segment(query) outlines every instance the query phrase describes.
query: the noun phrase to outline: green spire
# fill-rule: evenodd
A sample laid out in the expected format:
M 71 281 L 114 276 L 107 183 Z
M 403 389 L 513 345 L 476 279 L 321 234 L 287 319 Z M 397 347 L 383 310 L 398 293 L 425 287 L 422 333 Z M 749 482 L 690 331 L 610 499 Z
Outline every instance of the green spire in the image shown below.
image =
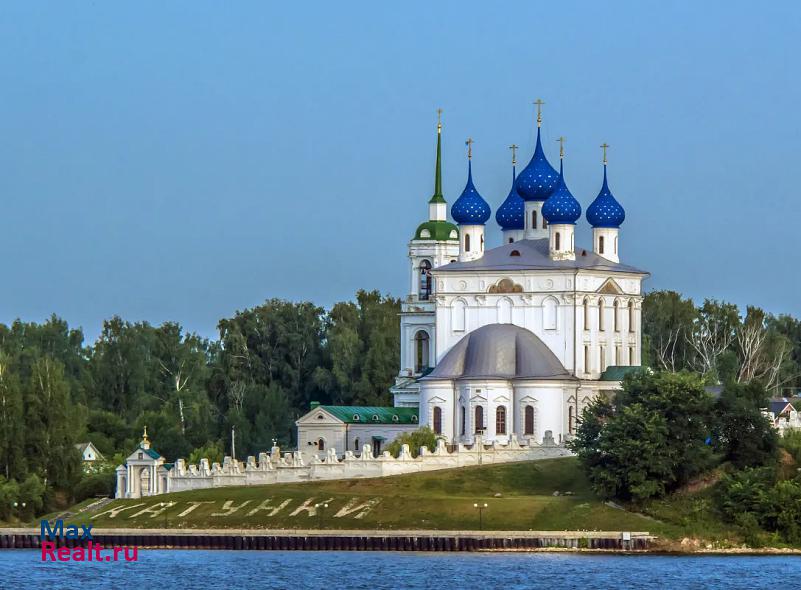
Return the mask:
M 441 164 L 441 129 L 442 131 L 441 117 L 442 109 L 438 109 L 437 112 L 438 116 L 437 133 L 437 148 L 435 174 L 435 188 L 434 193 L 429 202 L 430 203 L 444 203 L 446 202 L 442 193 Z

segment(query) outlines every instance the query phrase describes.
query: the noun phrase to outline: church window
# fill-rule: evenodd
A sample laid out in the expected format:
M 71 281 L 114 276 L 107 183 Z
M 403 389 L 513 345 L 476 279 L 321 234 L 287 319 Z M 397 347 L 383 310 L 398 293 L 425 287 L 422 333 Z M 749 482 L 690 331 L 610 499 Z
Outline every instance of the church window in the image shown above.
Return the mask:
M 604 236 L 599 236 L 598 248 L 599 254 L 603 254 L 604 252 Z
M 628 306 L 628 332 L 634 332 L 634 303 L 631 301 L 629 301 Z
M 325 450 L 325 442 L 323 438 L 319 438 L 317 442 L 318 450 L 323 451 L 321 450 Z
M 537 229 L 537 213 L 535 209 L 534 211 L 532 211 L 531 221 L 531 225 L 532 229 Z
M 415 334 L 415 372 L 420 373 L 429 367 L 429 336 L 427 332 L 420 330 Z
M 548 227 L 548 222 L 547 220 L 543 215 L 542 220 L 542 227 L 543 229 L 547 229 Z
M 635 347 L 630 345 L 629 350 L 629 364 L 630 366 L 634 366 L 636 361 L 635 360 Z
M 480 237 L 480 251 L 483 251 L 484 249 L 484 238 L 483 233 Z
M 506 434 L 506 410 L 505 406 L 498 406 L 496 410 L 496 434 Z
M 613 304 L 613 315 L 614 331 L 618 332 L 620 331 L 619 312 L 619 303 L 616 299 Z
M 534 435 L 534 408 L 530 405 L 526 405 L 524 412 L 524 435 Z
M 508 239 L 508 243 L 510 243 L 510 244 L 514 242 L 514 238 L 513 237 L 509 237 Z
M 503 324 L 508 324 L 512 323 L 512 308 L 513 304 L 508 298 L 504 297 L 498 302 L 497 309 L 498 319 L 498 323 Z
M 143 458 L 144 454 L 141 452 L 138 453 L 138 458 L 139 460 L 143 460 Z
M 510 256 L 513 257 L 518 257 L 520 256 L 520 252 L 517 250 L 513 250 L 510 252 Z
M 557 330 L 557 301 L 552 297 L 547 297 L 543 303 L 543 329 L 548 330 Z
M 621 359 L 621 347 L 616 345 L 615 350 L 615 365 L 619 366 L 622 364 Z
M 356 438 L 354 442 L 354 449 L 355 451 L 359 451 L 360 449 L 360 444 L 359 446 L 360 441 L 359 438 Z
M 590 314 L 590 303 L 588 298 L 585 298 L 583 302 L 584 322 L 584 330 L 590 330 L 590 322 L 589 318 Z
M 451 322 L 453 331 L 464 331 L 466 322 L 466 306 L 463 300 L 456 300 L 452 307 L 452 318 Z
M 606 351 L 604 346 L 600 346 L 599 349 L 599 359 L 600 371 L 603 372 L 606 368 Z
M 557 251 L 561 250 L 560 249 L 560 245 L 561 237 L 560 232 L 556 232 L 555 234 L 554 243 L 554 249 Z
M 588 345 L 584 345 L 584 372 L 589 374 L 590 370 L 590 349 Z
M 604 302 L 602 297 L 598 304 L 598 327 L 599 331 L 605 331 L 604 320 Z
M 465 246 L 465 252 L 470 252 L 470 236 L 469 234 L 465 234 L 464 238 L 465 238 L 464 242 Z
M 466 410 L 464 406 L 461 406 L 461 435 L 465 435 L 466 429 Z
M 575 424 L 575 409 L 573 405 L 569 405 L 569 414 L 568 418 L 569 418 L 568 430 L 570 434 L 574 434 Z
M 419 290 L 418 295 L 420 300 L 428 300 L 431 294 L 432 288 L 432 280 L 430 272 L 432 267 L 430 261 L 424 259 L 420 262 L 419 269 Z
M 484 423 L 484 415 L 483 406 L 478 405 L 475 409 L 475 433 L 481 433 L 485 430 Z
M 436 434 L 442 434 L 442 411 L 440 407 L 436 406 L 433 409 L 433 429 Z

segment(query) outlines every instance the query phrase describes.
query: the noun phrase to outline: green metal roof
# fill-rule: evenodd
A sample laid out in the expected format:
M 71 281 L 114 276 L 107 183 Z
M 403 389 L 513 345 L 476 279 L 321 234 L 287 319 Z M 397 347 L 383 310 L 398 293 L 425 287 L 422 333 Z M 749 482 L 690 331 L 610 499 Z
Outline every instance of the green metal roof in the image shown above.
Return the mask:
M 159 459 L 161 456 L 158 452 L 151 448 L 147 449 L 144 449 L 140 444 L 140 449 L 146 453 L 149 456 L 154 459 Z
M 415 233 L 414 239 L 421 239 L 443 241 L 458 241 L 458 228 L 454 224 L 447 221 L 428 221 L 419 225 Z M 425 229 L 429 230 L 430 237 L 421 238 L 421 233 Z M 456 232 L 455 237 L 451 237 L 451 232 Z
M 600 381 L 622 381 L 625 376 L 631 373 L 638 372 L 646 368 L 641 366 L 609 366 L 600 376 Z
M 317 407 L 326 411 L 347 424 L 417 424 L 419 419 L 419 409 L 414 407 L 377 407 L 355 406 L 329 406 L 323 405 Z

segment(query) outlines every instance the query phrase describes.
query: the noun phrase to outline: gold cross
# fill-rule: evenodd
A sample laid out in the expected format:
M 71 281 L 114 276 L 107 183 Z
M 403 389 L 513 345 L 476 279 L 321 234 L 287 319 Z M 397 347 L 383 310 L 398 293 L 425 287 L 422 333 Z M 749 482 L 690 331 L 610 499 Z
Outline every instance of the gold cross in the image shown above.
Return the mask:
M 600 146 L 603 150 L 603 164 L 607 166 L 607 148 L 610 147 L 607 143 L 604 143 Z
M 534 101 L 534 103 L 537 107 L 537 124 L 539 128 L 541 125 L 542 119 L 541 112 L 541 108 L 545 103 L 539 97 L 538 99 Z
M 566 140 L 565 137 L 561 136 L 556 140 L 560 143 L 560 159 L 564 157 L 564 144 Z
M 513 144 L 509 146 L 509 148 L 512 152 L 512 161 L 513 167 L 516 163 L 516 150 L 520 147 L 515 144 Z
M 468 147 L 468 159 L 471 159 L 472 155 L 472 145 L 474 141 L 470 136 L 466 141 L 465 143 Z
M 441 108 L 440 108 L 437 109 L 438 122 L 437 126 L 439 132 L 440 131 L 442 127 L 441 120 L 441 115 L 443 111 Z

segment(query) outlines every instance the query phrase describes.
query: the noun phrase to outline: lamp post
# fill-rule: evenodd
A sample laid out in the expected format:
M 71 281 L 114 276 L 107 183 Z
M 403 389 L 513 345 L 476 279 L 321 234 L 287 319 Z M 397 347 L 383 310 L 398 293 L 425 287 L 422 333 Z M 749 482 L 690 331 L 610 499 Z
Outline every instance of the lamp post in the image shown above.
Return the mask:
M 26 502 L 18 503 L 20 502 L 14 501 L 12 505 L 13 505 L 14 509 L 16 509 L 18 520 L 20 520 L 20 517 L 22 512 L 25 508 L 26 506 Z
M 328 508 L 329 505 L 326 503 L 318 503 L 314 505 L 318 515 L 318 529 L 322 529 L 323 514 L 323 510 Z
M 483 530 L 483 510 L 487 508 L 488 507 L 487 503 L 474 503 L 474 508 L 476 508 L 479 512 L 479 518 L 480 530 L 484 531 Z

